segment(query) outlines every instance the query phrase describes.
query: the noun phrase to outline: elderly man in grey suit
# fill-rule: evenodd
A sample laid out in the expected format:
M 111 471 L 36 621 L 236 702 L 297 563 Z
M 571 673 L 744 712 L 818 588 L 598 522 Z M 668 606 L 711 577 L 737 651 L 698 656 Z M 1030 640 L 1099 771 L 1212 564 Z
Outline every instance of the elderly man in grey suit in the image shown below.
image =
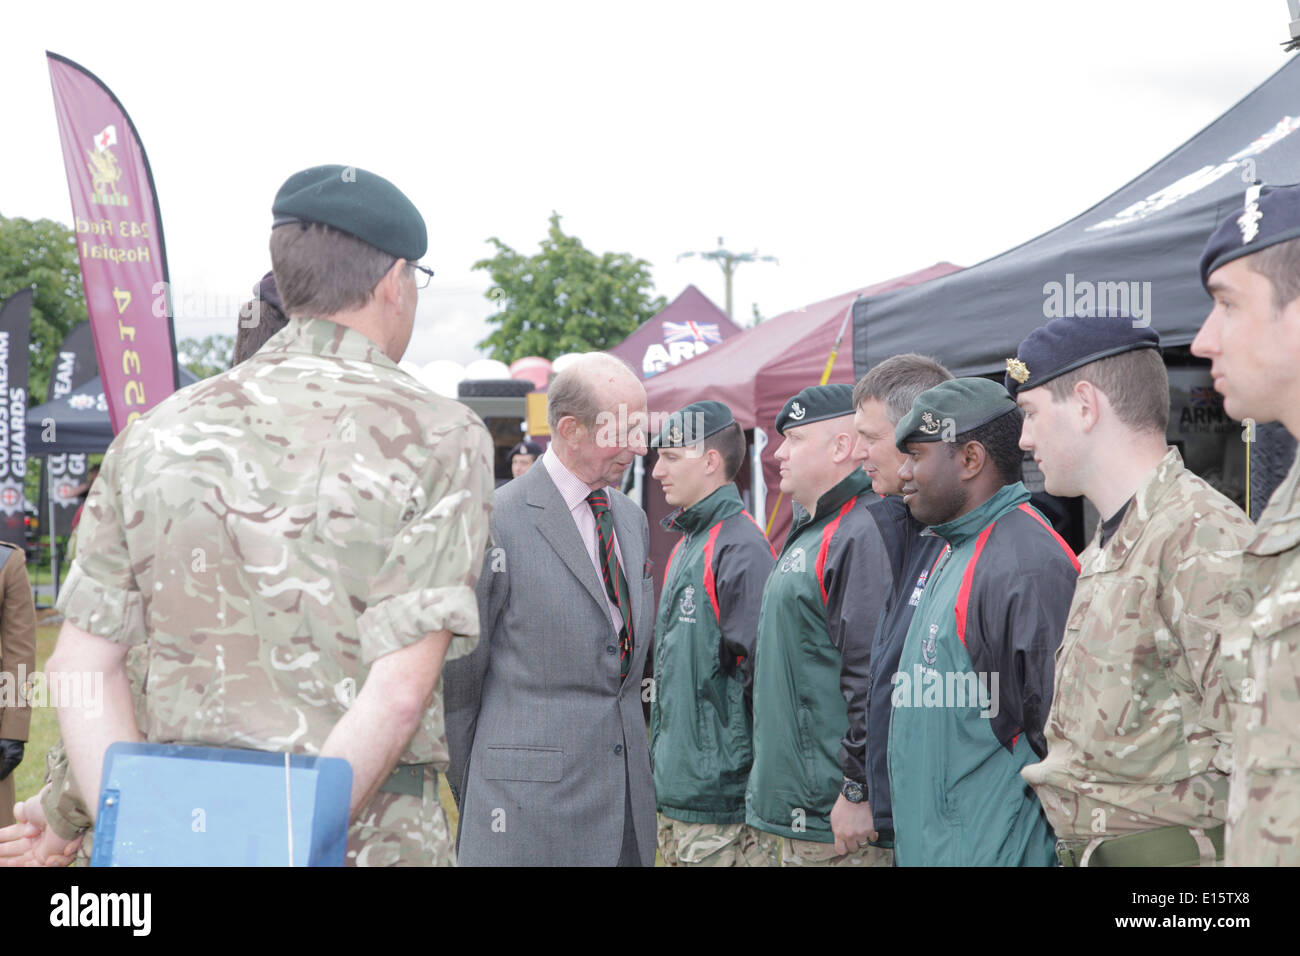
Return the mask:
M 458 856 L 461 865 L 653 865 L 656 847 L 654 794 L 641 698 L 641 678 L 654 624 L 654 592 L 648 564 L 648 525 L 643 511 L 614 488 L 636 454 L 645 454 L 646 392 L 636 376 L 619 360 L 601 352 L 582 356 L 556 376 L 547 393 L 551 445 L 536 466 L 495 493 L 491 540 L 478 588 L 481 634 L 475 654 L 448 664 L 444 677 L 449 745 L 461 811 Z

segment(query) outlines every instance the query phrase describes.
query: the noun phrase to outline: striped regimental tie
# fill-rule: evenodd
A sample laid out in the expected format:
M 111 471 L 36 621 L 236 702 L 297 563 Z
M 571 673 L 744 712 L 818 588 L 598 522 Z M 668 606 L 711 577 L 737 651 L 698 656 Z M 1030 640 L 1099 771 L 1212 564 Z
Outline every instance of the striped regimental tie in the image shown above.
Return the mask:
M 603 490 L 590 493 L 586 499 L 593 513 L 597 527 L 600 546 L 602 575 L 607 595 L 616 605 L 622 618 L 623 626 L 619 633 L 620 667 L 621 679 L 626 679 L 629 670 L 633 644 L 632 626 L 630 616 L 630 594 L 626 579 L 618 561 L 614 545 L 614 532 L 612 515 L 607 494 Z

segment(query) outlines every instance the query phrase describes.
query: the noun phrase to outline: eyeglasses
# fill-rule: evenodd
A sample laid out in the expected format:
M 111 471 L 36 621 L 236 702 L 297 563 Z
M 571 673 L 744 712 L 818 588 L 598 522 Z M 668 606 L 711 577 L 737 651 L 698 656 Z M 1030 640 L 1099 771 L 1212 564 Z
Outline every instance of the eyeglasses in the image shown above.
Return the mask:
M 434 271 L 423 266 L 411 263 L 411 268 L 415 271 L 414 280 L 418 289 L 422 290 L 428 286 L 431 280 L 435 275 Z

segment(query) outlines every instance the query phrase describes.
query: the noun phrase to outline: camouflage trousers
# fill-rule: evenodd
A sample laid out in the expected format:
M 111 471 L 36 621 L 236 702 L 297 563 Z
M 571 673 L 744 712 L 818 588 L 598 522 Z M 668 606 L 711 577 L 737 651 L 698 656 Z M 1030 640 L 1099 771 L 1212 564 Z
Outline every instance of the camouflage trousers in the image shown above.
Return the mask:
M 729 824 L 686 823 L 659 814 L 658 843 L 661 857 L 665 866 L 734 867 L 776 866 L 778 859 L 778 838 L 741 823 Z
M 845 854 L 836 854 L 834 844 L 781 838 L 782 866 L 868 866 L 889 867 L 893 865 L 894 850 L 869 845 Z
M 432 768 L 426 767 L 422 796 L 378 792 L 349 829 L 345 865 L 371 867 L 394 866 L 456 866 L 455 852 L 446 814 L 439 800 L 437 774 Z

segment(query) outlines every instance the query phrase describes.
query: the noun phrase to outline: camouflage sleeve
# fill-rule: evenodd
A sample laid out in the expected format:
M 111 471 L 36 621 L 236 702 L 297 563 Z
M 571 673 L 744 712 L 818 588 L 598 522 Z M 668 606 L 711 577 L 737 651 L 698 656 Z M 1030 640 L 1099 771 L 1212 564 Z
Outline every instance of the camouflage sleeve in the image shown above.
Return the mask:
M 90 827 L 92 822 L 83 803 L 73 790 L 71 774 L 63 744 L 60 738 L 47 754 L 45 781 L 50 786 L 42 792 L 41 803 L 49 828 L 62 839 L 71 840 Z
M 1220 637 L 1222 621 L 1233 617 L 1227 606 L 1228 597 L 1241 578 L 1240 553 L 1219 551 L 1183 555 L 1171 577 L 1163 582 L 1158 600 L 1160 614 L 1167 627 L 1156 631 L 1155 643 L 1170 680 L 1180 693 L 1200 702 L 1198 724 L 1217 736 L 1223 772 L 1230 772 L 1231 723 L 1229 682 L 1223 670 Z
M 475 590 L 489 529 L 493 479 L 491 437 L 476 418 L 433 437 L 433 443 L 423 482 L 413 491 L 412 516 L 395 534 L 391 550 L 373 583 L 371 601 L 358 622 L 363 661 L 368 665 L 378 658 L 444 629 L 454 636 L 445 658 L 449 661 L 470 653 L 478 642 L 479 624 Z
M 57 607 L 65 618 L 88 633 L 129 646 L 145 641 L 142 597 L 137 587 L 125 538 L 125 524 L 118 450 L 122 440 L 129 432 L 124 430 L 114 441 L 102 461 L 100 473 L 84 506 L 78 529 L 78 556 L 59 592 Z

